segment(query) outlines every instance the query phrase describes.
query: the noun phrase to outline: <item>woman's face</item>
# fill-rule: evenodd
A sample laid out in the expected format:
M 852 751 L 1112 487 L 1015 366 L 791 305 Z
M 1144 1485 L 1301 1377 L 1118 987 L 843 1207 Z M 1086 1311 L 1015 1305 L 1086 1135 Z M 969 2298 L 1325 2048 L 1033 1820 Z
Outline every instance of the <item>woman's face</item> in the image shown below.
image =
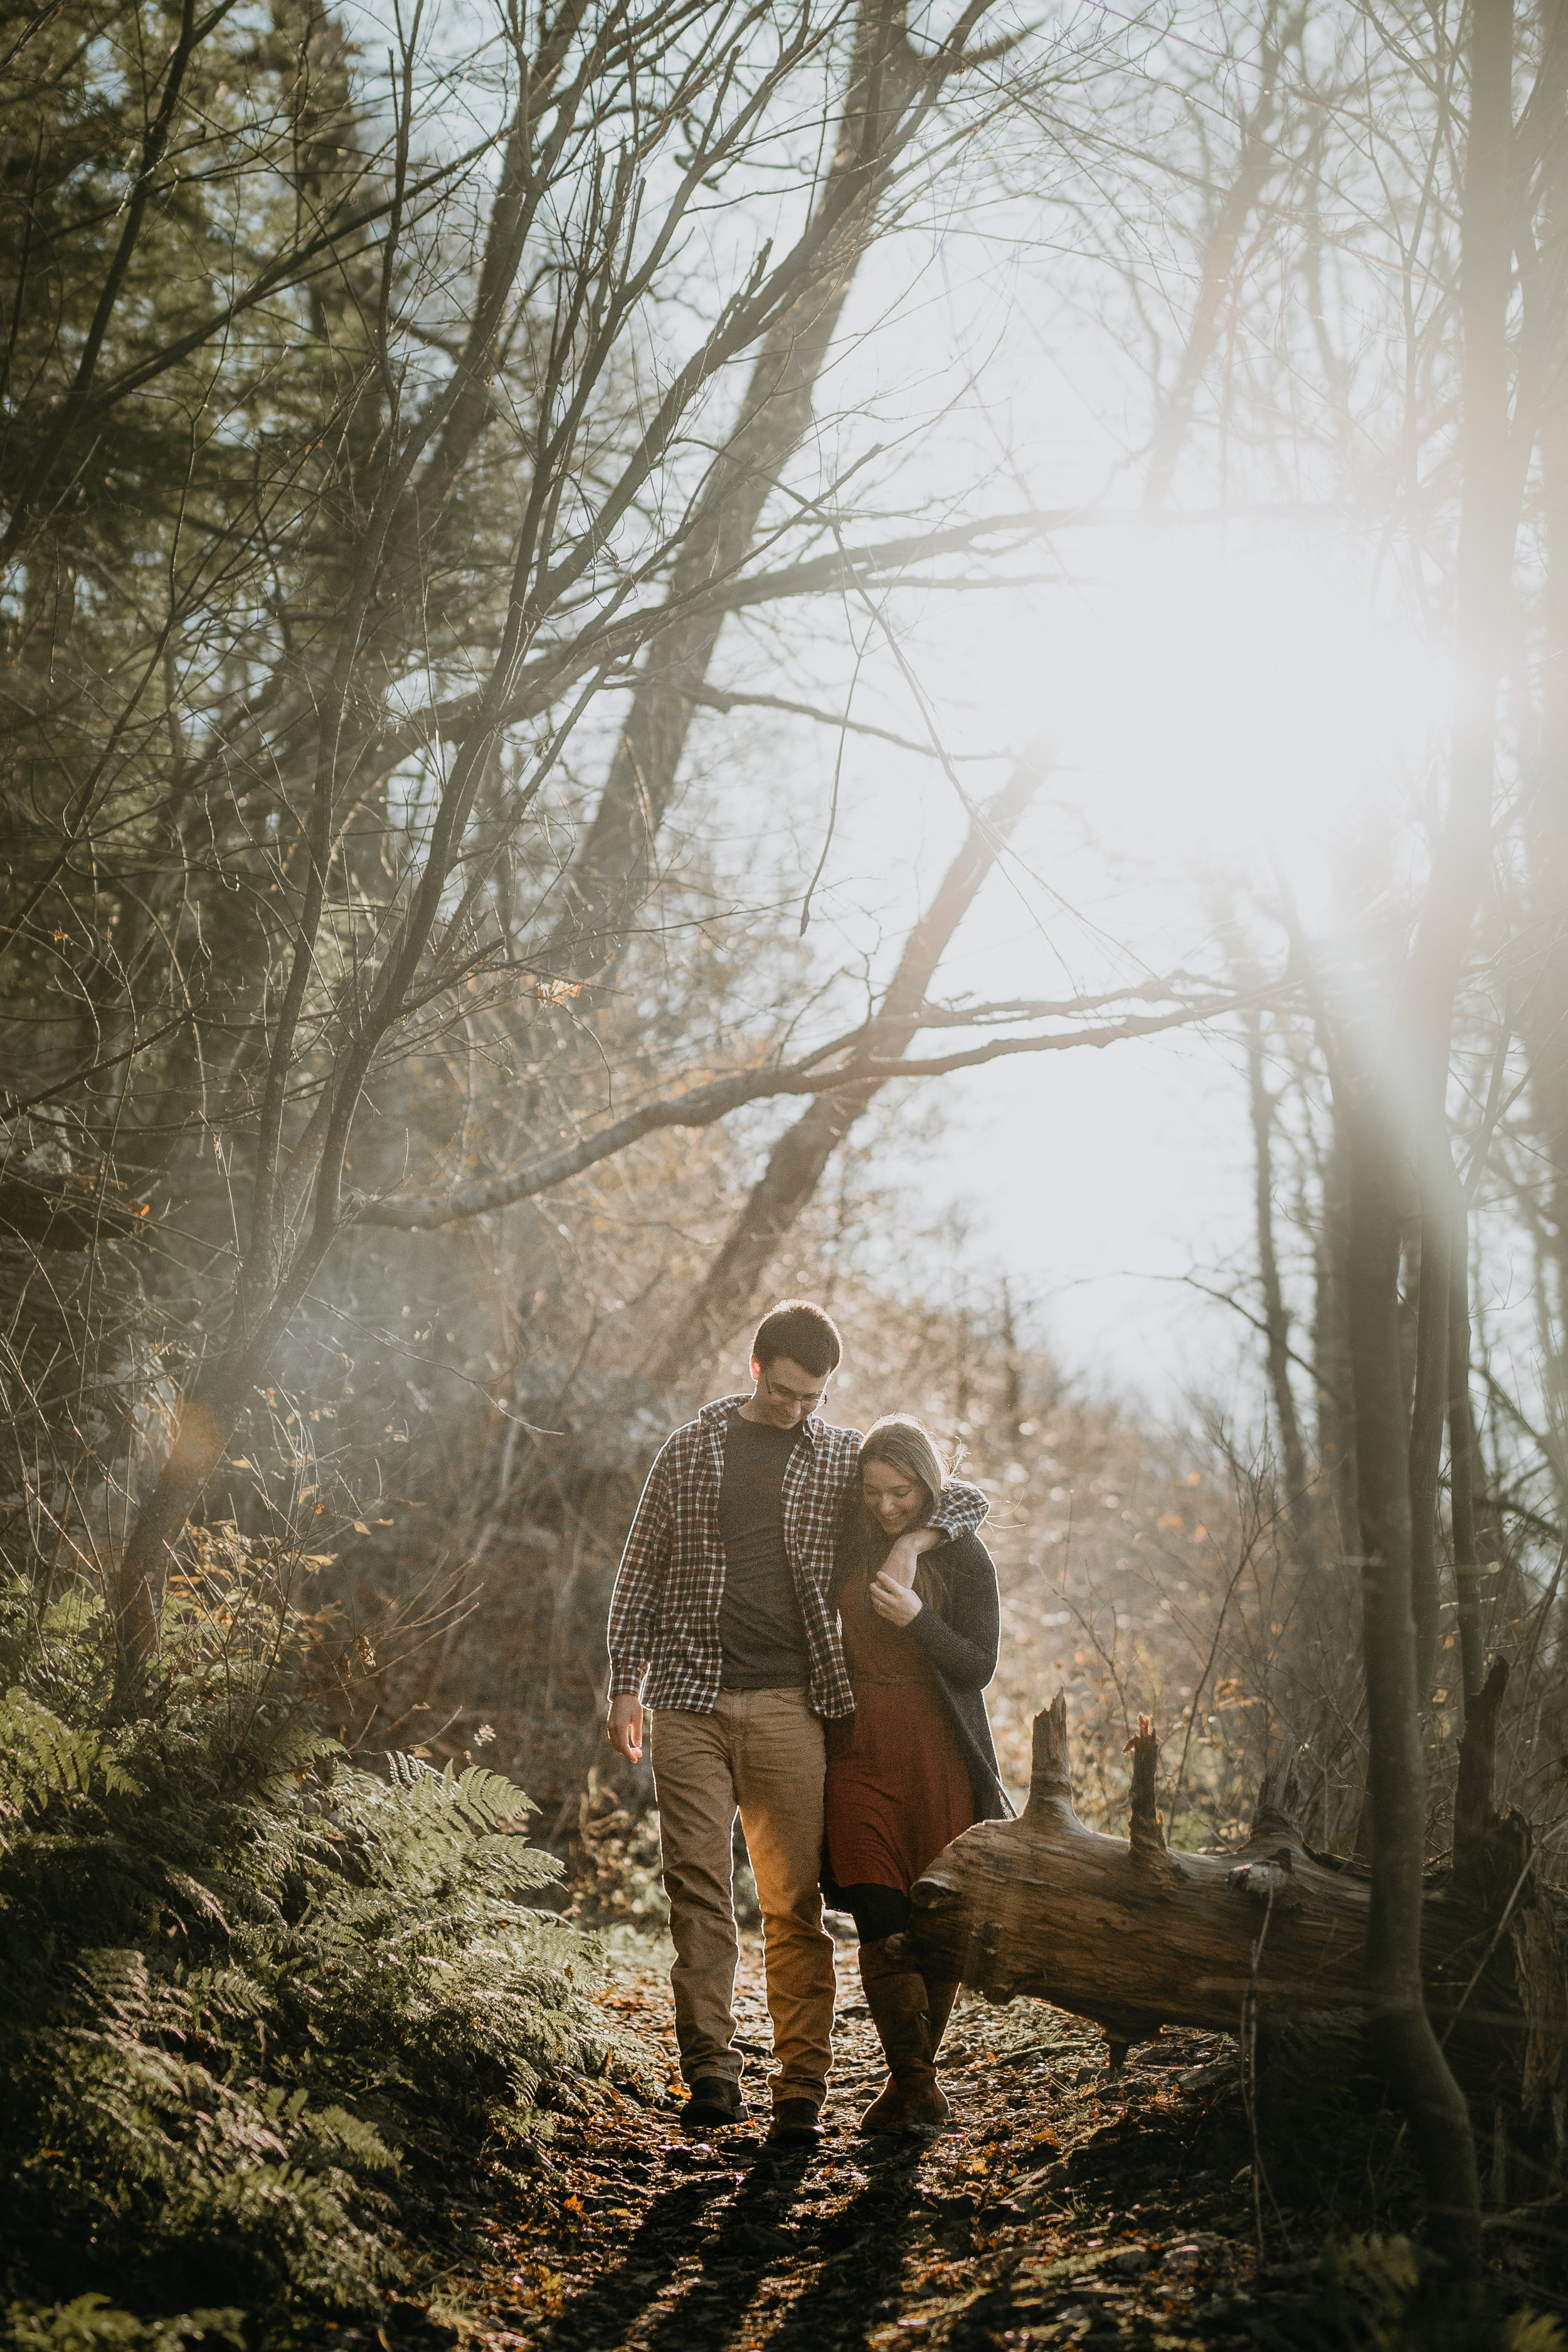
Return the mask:
M 919 1522 L 930 1500 L 923 1482 L 915 1480 L 891 1464 L 875 1459 L 864 1463 L 861 1473 L 863 1496 L 867 1508 L 887 1534 L 897 1536 Z

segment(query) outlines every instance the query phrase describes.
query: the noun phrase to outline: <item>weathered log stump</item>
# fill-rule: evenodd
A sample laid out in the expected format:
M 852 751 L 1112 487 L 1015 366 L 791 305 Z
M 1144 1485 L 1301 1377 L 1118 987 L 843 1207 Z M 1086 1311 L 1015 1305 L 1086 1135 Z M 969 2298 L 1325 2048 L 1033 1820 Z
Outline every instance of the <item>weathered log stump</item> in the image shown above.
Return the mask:
M 1155 2036 L 1163 2023 L 1236 2032 L 1249 1991 L 1262 2014 L 1363 2016 L 1362 1966 L 1370 1900 L 1369 1876 L 1358 1866 L 1307 1849 L 1299 1829 L 1293 1755 L 1284 1756 L 1265 1778 L 1246 1846 L 1227 1855 L 1171 1852 L 1154 1797 L 1159 1743 L 1146 1716 L 1129 1747 L 1133 1761 L 1129 1840 L 1094 1832 L 1076 1817 L 1069 1788 L 1065 1693 L 1035 1718 L 1031 1794 L 1017 1820 L 975 1824 L 938 1856 L 914 1888 L 907 1947 L 928 1974 L 955 1977 L 996 2002 L 1033 1996 L 1102 2025 L 1113 2052 Z M 1506 1668 L 1500 1664 L 1468 1712 L 1461 1759 L 1455 1857 L 1429 1880 L 1423 1937 L 1429 2007 L 1459 2079 L 1491 2120 L 1498 2105 L 1521 2119 L 1531 2138 L 1562 2146 L 1563 2039 L 1568 2024 L 1568 1909 L 1537 1871 L 1528 1822 L 1491 1807 L 1492 1757 Z

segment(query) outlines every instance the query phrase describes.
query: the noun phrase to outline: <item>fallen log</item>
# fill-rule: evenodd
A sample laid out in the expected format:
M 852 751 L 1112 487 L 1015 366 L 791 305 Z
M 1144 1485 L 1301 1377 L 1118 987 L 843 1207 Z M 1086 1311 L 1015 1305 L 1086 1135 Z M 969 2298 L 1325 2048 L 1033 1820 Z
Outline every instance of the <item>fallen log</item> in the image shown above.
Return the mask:
M 1026 1808 L 1016 1821 L 979 1822 L 942 1851 L 914 1887 L 906 1948 L 930 1974 L 955 1977 L 995 2002 L 1032 1996 L 1100 2024 L 1113 2060 L 1169 2024 L 1237 2032 L 1247 2000 L 1258 2011 L 1366 2020 L 1362 1966 L 1370 1897 L 1368 1874 L 1357 1864 L 1308 1849 L 1300 1832 L 1293 1751 L 1267 1772 L 1246 1844 L 1231 1854 L 1174 1853 L 1167 1847 L 1155 1794 L 1159 1748 L 1150 1717 L 1142 1715 L 1133 1740 L 1129 1839 L 1089 1830 L 1074 1812 L 1069 1780 L 1065 1692 L 1035 1720 L 1031 1787 Z M 1536 2143 L 1563 2147 L 1563 2033 L 1568 2027 L 1568 1905 L 1540 1875 L 1530 1823 L 1513 1811 L 1500 1816 L 1491 1800 L 1497 1721 L 1508 1670 L 1500 1661 L 1468 1710 L 1457 1799 L 1455 1855 L 1429 1876 L 1424 1916 L 1424 1961 L 1429 2010 L 1460 2081 L 1491 2122 L 1500 2107 Z

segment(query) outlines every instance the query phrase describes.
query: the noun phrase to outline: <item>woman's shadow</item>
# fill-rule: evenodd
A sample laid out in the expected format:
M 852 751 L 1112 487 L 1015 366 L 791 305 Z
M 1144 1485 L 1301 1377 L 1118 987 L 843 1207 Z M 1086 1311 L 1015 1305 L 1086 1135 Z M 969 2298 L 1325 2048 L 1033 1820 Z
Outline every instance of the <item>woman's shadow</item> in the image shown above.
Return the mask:
M 868 2179 L 841 2210 L 822 2221 L 816 2235 L 818 2259 L 815 2277 L 792 2304 L 778 2331 L 770 2338 L 769 2352 L 818 2352 L 825 2344 L 847 2348 L 865 2344 L 871 2327 L 889 2315 L 899 2300 L 907 2240 L 919 2195 L 919 2171 L 926 2148 L 921 2141 L 900 2140 L 873 2158 Z
M 897 2289 L 920 2150 L 900 2150 L 879 2161 L 875 2171 L 842 2210 L 819 2221 L 814 2210 L 796 2211 L 802 2181 L 823 2159 L 815 2152 L 759 2161 L 710 2225 L 720 2181 L 684 2180 L 656 2195 L 619 2263 L 534 2340 L 541 2352 L 612 2352 L 627 2344 L 638 2318 L 658 2298 L 684 2261 L 696 2254 L 701 2266 L 672 2303 L 655 2314 L 638 2338 L 639 2352 L 682 2352 L 697 2341 L 717 2347 L 729 2341 L 770 2275 L 786 2288 L 797 2263 L 805 2262 L 811 2276 L 772 2340 L 774 2352 L 817 2352 L 825 2341 L 858 2345 Z

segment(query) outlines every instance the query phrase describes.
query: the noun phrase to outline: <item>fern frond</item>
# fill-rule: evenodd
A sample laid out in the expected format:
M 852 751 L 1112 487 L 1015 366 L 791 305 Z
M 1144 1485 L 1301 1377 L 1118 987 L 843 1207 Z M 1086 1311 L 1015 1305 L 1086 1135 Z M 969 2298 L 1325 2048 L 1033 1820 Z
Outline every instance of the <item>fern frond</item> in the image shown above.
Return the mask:
M 385 1777 L 353 1769 L 297 1709 L 268 1654 L 237 1656 L 194 1604 L 171 1617 L 177 1637 L 157 1716 L 127 1725 L 114 1717 L 95 1606 L 36 1614 L 25 1594 L 0 1590 L 0 1917 L 9 1997 L 0 2014 L 0 2172 L 12 2190 L 11 2242 L 26 2250 L 12 2337 L 60 2352 L 76 2344 L 177 2352 L 231 2295 L 246 2303 L 249 2341 L 269 2341 L 279 2313 L 321 2312 L 365 2312 L 405 2269 L 392 2203 L 430 2136 L 473 2149 L 543 2126 L 542 2107 L 612 2062 L 637 2079 L 639 2053 L 609 2039 L 593 1997 L 600 1959 L 595 1941 L 529 1900 L 562 1866 L 517 1832 L 532 1806 L 505 1777 L 481 1767 L 435 1771 L 421 1758 L 393 1758 Z M 190 2315 L 145 2322 L 113 2305 L 49 2300 L 80 2283 L 79 2249 L 89 2242 L 123 2300 Z M 250 1605 L 236 1578 L 235 1622 Z M 224 1538 L 243 1565 L 245 1539 Z
M 111 2305 L 101 2294 L 89 2293 L 68 2304 L 47 2307 L 13 2303 L 5 2314 L 5 2341 L 11 2352 L 186 2352 L 186 2347 L 228 2346 L 244 2352 L 244 2312 L 232 2308 L 197 2310 L 174 2317 L 147 2321 Z
M 101 1733 L 73 1730 L 21 1687 L 12 1687 L 0 1703 L 0 1822 L 19 1820 L 26 1810 L 60 1792 L 87 1793 L 97 1781 L 111 1795 L 132 1796 L 142 1793 L 136 1780 L 120 1765 Z

